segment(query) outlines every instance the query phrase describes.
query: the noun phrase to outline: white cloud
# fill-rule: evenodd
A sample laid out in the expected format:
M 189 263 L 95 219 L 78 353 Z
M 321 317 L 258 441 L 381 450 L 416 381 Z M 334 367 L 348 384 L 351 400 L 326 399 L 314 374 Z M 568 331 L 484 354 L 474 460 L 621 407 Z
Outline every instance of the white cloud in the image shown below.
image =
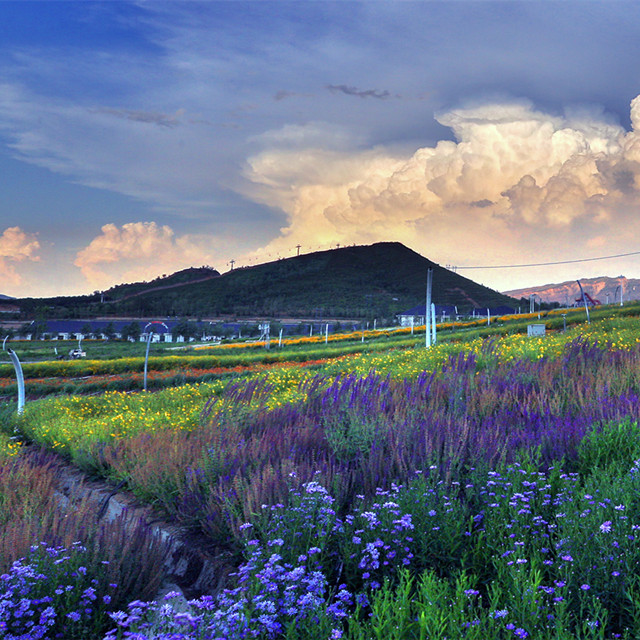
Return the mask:
M 456 141 L 444 140 L 402 158 L 383 149 L 327 152 L 314 147 L 291 148 L 291 135 L 284 135 L 285 145 L 277 144 L 277 131 L 264 138 L 273 144 L 248 160 L 246 175 L 255 187 L 251 197 L 280 206 L 288 215 L 288 224 L 264 250 L 272 253 L 288 250 L 297 243 L 307 247 L 329 242 L 346 244 L 390 240 L 402 241 L 443 264 L 494 264 L 550 261 L 554 259 L 587 257 L 588 248 L 596 246 L 609 253 L 637 250 L 636 239 L 640 234 L 640 219 L 635 212 L 640 201 L 640 97 L 631 102 L 632 131 L 626 131 L 601 112 L 583 109 L 560 117 L 541 112 L 525 101 L 484 104 L 452 110 L 438 116 L 438 121 L 454 130 Z
M 176 237 L 172 229 L 167 226 L 158 227 L 155 222 L 134 222 L 125 224 L 119 227 L 114 224 L 107 224 L 102 227 L 101 234 L 95 237 L 88 246 L 78 252 L 74 264 L 79 268 L 89 284 L 94 288 L 101 289 L 123 282 L 130 282 L 153 278 L 163 273 L 172 273 L 176 270 L 211 263 L 211 249 L 204 247 L 205 240 L 211 248 L 211 239 L 194 238 L 187 235 Z
M 5 294 L 13 287 L 20 285 L 23 281 L 23 279 L 16 269 L 15 263 L 27 261 L 38 261 L 40 257 L 36 254 L 40 248 L 39 242 L 36 238 L 35 234 L 30 234 L 25 232 L 17 226 L 6 228 L 0 236 L 0 277 Z

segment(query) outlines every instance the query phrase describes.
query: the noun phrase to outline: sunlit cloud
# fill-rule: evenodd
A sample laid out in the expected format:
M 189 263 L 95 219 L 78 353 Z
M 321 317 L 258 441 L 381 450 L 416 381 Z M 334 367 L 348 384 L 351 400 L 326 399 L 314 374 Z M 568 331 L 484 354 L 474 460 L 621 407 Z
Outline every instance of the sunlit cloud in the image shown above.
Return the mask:
M 443 264 L 500 264 L 511 261 L 522 264 L 543 248 L 548 260 L 563 257 L 584 257 L 590 247 L 617 254 L 622 246 L 632 251 L 640 231 L 640 220 L 636 213 L 640 198 L 640 96 L 631 103 L 631 132 L 626 130 L 601 111 L 584 109 L 556 116 L 542 112 L 526 101 L 506 101 L 467 106 L 438 114 L 437 121 L 451 129 L 456 140 L 443 140 L 403 157 L 380 148 L 367 150 L 323 149 L 302 144 L 292 149 L 290 130 L 275 131 L 262 138 L 270 144 L 247 161 L 246 176 L 253 185 L 252 197 L 280 206 L 289 218 L 279 237 L 264 247 L 268 253 L 286 252 L 298 243 L 308 247 L 322 243 L 363 243 L 386 240 L 402 241 Z
M 212 260 L 211 252 L 204 247 L 204 241 L 211 243 L 210 239 L 176 236 L 169 226 L 159 226 L 154 222 L 134 222 L 125 224 L 119 227 L 114 224 L 107 224 L 102 227 L 101 234 L 95 237 L 88 246 L 78 252 L 74 264 L 79 268 L 89 284 L 94 288 L 103 289 L 122 282 L 132 282 L 153 278 L 164 273 L 168 274 L 181 269 L 208 264 Z
M 0 281 L 2 289 L 0 292 L 6 294 L 10 291 L 14 291 L 11 288 L 21 284 L 24 280 L 16 269 L 16 263 L 27 261 L 37 261 L 40 259 L 36 252 L 41 248 L 35 234 L 26 233 L 18 226 L 6 228 L 0 236 Z

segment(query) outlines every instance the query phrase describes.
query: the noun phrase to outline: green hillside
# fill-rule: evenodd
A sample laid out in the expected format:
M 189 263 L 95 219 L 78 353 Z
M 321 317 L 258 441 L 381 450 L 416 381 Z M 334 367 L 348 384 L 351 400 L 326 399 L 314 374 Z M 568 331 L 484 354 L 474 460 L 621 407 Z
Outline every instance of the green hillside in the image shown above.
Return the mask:
M 460 311 L 473 308 L 515 304 L 514 300 L 441 267 L 401 244 L 388 242 L 365 246 L 346 247 L 303 255 L 252 267 L 237 269 L 218 276 L 212 269 L 205 275 L 196 270 L 184 284 L 174 276 L 148 283 L 116 287 L 106 293 L 108 297 L 104 302 L 91 298 L 73 299 L 74 315 L 163 316 L 236 316 L 352 318 L 391 318 L 397 313 L 424 302 L 427 268 L 433 267 L 433 301 L 438 304 L 457 305 Z M 40 305 L 55 307 L 65 306 L 64 299 L 38 300 Z M 20 301 L 24 312 L 26 305 L 37 301 Z

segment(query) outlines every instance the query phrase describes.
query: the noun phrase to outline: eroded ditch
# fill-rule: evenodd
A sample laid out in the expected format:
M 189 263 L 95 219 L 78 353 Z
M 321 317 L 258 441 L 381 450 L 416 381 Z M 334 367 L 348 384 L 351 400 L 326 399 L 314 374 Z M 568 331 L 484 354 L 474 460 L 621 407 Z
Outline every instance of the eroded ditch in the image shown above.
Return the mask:
M 163 563 L 165 579 L 157 598 L 169 591 L 179 591 L 187 600 L 206 594 L 216 595 L 226 586 L 229 573 L 234 569 L 230 555 L 227 551 L 212 549 L 205 538 L 163 518 L 151 507 L 140 502 L 132 495 L 105 481 L 88 477 L 86 473 L 58 456 L 54 464 L 55 472 L 56 496 L 63 510 L 70 511 L 83 500 L 97 514 L 101 522 L 110 522 L 119 518 L 123 520 L 126 531 L 134 535 L 138 524 L 142 521 L 167 545 Z

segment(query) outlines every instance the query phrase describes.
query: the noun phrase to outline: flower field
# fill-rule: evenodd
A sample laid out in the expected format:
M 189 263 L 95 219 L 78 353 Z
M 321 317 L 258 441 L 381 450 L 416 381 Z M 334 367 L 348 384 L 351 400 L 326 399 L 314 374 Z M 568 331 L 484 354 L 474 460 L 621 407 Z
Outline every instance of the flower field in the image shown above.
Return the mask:
M 640 318 L 614 316 L 535 339 L 520 334 L 456 337 L 427 349 L 415 345 L 344 354 L 306 367 L 285 365 L 238 371 L 238 376 L 169 388 L 150 394 L 111 392 L 92 397 L 64 396 L 29 402 L 21 418 L 2 413 L 6 435 L 0 442 L 0 530 L 22 540 L 20 545 L 1 545 L 0 626 L 8 639 L 28 637 L 212 639 L 259 638 L 535 639 L 640 638 Z M 106 545 L 98 524 L 69 522 L 47 500 L 51 460 L 21 453 L 13 435 L 62 454 L 87 471 L 119 483 L 175 521 L 202 534 L 236 560 L 237 571 L 221 593 L 203 594 L 187 606 L 171 593 L 158 603 L 131 581 L 133 555 L 104 584 L 100 562 L 115 563 L 115 558 L 99 556 Z M 64 586 L 82 566 L 87 580 L 77 592 Z M 14 494 L 26 505 L 19 521 L 9 515 Z M 75 623 L 74 636 L 56 636 L 64 619 Z M 142 569 L 152 572 L 153 562 L 137 548 Z

